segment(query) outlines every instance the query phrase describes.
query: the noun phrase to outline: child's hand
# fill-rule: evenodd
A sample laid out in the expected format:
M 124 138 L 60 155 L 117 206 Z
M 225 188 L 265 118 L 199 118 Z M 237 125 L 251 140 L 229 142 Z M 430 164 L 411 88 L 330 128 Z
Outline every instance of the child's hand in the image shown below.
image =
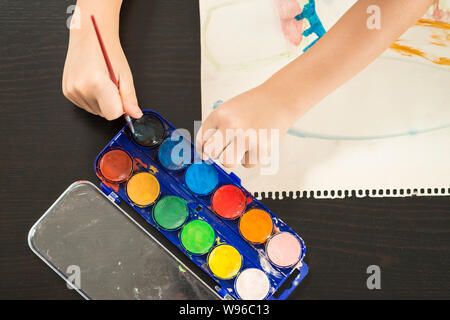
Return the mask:
M 207 117 L 197 135 L 196 146 L 197 151 L 204 160 L 208 158 L 217 159 L 227 168 L 240 164 L 248 168 L 254 166 L 262 161 L 261 157 L 268 157 L 271 153 L 271 139 L 274 139 L 273 143 L 277 144 L 297 119 L 289 111 L 289 106 L 284 103 L 282 98 L 278 97 L 278 91 L 263 85 L 237 96 L 221 105 Z M 232 130 L 237 135 L 225 135 L 228 129 Z M 275 134 L 272 129 L 276 130 Z
M 251 145 L 248 138 L 242 146 L 235 137 L 226 136 L 226 129 L 241 129 L 245 131 L 249 129 L 277 129 L 281 138 L 292 125 L 312 107 L 337 88 L 354 76 L 383 52 L 404 32 L 423 15 L 430 5 L 431 0 L 419 0 L 415 1 L 401 0 L 393 1 L 385 0 L 376 2 L 382 14 L 382 28 L 368 28 L 368 19 L 367 8 L 374 3 L 370 0 L 359 0 L 315 45 L 276 73 L 262 85 L 238 96 L 225 103 L 209 115 L 198 134 L 196 144 L 197 151 L 204 159 L 209 157 L 220 160 L 227 168 L 242 162 L 246 168 L 262 161 L 261 156 L 271 151 L 269 141 L 258 136 L 255 145 Z M 281 17 L 285 17 L 287 7 L 282 7 Z M 241 132 L 238 137 L 247 136 Z
M 141 118 L 142 112 L 138 105 L 131 71 L 124 53 L 121 46 L 118 36 L 110 36 L 106 33 L 107 36 L 103 39 L 107 48 L 108 54 L 120 85 L 120 93 L 116 86 L 110 79 L 107 67 L 92 25 L 85 21 L 82 30 L 71 31 L 70 42 L 63 75 L 63 93 L 71 102 L 89 112 L 103 117 L 108 120 L 112 120 L 122 116 L 124 112 L 134 118 Z

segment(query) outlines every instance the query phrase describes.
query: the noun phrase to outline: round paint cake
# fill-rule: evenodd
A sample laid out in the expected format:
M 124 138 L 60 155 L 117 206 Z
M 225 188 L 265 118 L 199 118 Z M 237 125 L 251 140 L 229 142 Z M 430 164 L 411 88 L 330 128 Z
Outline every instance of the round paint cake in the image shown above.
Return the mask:
M 147 172 L 138 173 L 131 177 L 127 184 L 126 189 L 127 194 L 130 200 L 134 203 L 139 206 L 147 206 L 153 204 L 157 199 L 160 193 L 160 185 L 157 179 L 151 174 Z
M 240 273 L 236 279 L 235 284 L 235 289 L 240 298 L 244 300 L 262 300 L 266 298 L 269 292 L 270 288 L 270 283 L 268 278 L 266 274 L 262 271 L 258 269 L 254 268 L 249 268 L 244 270 Z
M 266 252 L 267 256 L 272 263 L 280 267 L 289 267 L 294 265 L 300 260 L 302 252 L 302 246 L 298 238 L 292 234 L 288 232 L 280 232 L 271 237 L 268 241 L 266 245 Z
M 214 166 L 203 162 L 201 163 L 195 163 L 190 166 L 186 171 L 185 177 L 185 181 L 188 188 L 193 192 L 200 195 L 207 195 L 213 191 L 217 187 L 218 181 L 218 175 L 217 171 Z
M 238 251 L 233 247 L 229 245 L 221 245 L 214 248 L 210 253 L 208 257 L 208 265 L 211 271 L 217 278 L 224 279 L 230 279 L 236 276 L 241 268 L 242 264 L 242 257 Z
M 152 210 L 153 218 L 158 225 L 162 228 L 166 230 L 175 230 L 182 226 L 188 218 L 189 214 L 187 204 L 185 200 L 176 196 L 166 196 L 156 203 Z
M 218 215 L 223 218 L 228 219 L 235 219 L 239 217 L 244 211 L 246 206 L 246 198 L 242 190 L 237 187 L 233 185 L 224 185 L 215 191 L 211 201 L 213 211 Z
M 182 244 L 185 249 L 191 253 L 200 255 L 205 254 L 211 249 L 214 244 L 215 240 L 215 234 L 213 229 L 207 222 L 200 220 L 194 220 L 185 225 L 182 230 L 180 234 L 180 239 Z
M 248 241 L 254 243 L 264 243 L 268 239 L 271 234 L 273 230 L 273 222 L 270 215 L 266 211 L 259 209 L 252 209 L 243 214 L 239 222 L 239 229 L 242 236 Z
M 135 132 L 132 135 L 133 140 L 140 145 L 146 147 L 155 147 L 161 144 L 165 137 L 166 131 L 162 122 L 160 119 L 153 115 L 144 115 L 139 119 L 135 120 L 133 124 Z
M 170 170 L 179 170 L 185 168 L 188 163 L 190 163 L 190 157 L 186 159 L 184 156 L 184 152 L 187 152 L 188 155 L 190 155 L 191 146 L 184 141 L 186 140 L 182 139 L 178 141 L 167 139 L 163 142 L 159 148 L 158 153 L 158 158 L 161 164 L 166 168 Z
M 102 177 L 104 177 L 107 181 L 115 183 L 120 183 L 125 181 L 129 178 L 132 173 L 133 169 L 133 163 L 131 157 L 127 153 L 123 151 L 118 149 L 114 149 L 104 154 L 99 161 L 98 168 Z

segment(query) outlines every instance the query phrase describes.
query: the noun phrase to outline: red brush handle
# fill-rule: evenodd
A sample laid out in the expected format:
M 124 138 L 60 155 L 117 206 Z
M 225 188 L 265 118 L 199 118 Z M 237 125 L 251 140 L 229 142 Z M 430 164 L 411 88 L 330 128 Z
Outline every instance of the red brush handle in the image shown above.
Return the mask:
M 107 52 L 101 35 L 97 24 L 94 15 L 91 15 L 91 18 L 101 49 L 104 57 L 109 73 L 111 79 L 115 85 L 119 88 L 119 84 L 116 77 L 110 60 Z
M 116 77 L 110 60 L 107 52 L 101 35 L 97 24 L 94 15 L 91 15 L 91 19 L 97 36 L 98 41 L 100 45 L 102 53 L 108 69 L 111 81 L 116 85 L 119 90 L 120 90 L 119 82 L 118 81 Z M 133 134 L 135 133 L 135 130 L 131 120 L 130 116 L 125 113 L 124 115 L 127 123 L 130 129 Z

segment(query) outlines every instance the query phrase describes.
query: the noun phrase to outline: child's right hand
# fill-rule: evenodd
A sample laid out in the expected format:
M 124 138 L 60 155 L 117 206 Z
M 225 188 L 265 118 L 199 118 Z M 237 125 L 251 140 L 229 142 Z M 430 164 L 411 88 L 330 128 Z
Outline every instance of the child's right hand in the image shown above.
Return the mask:
M 139 108 L 134 86 L 132 74 L 118 36 L 109 36 L 107 32 L 103 38 L 110 59 L 120 85 L 120 92 L 110 78 L 106 64 L 93 28 L 91 25 L 84 25 L 82 29 L 71 31 L 69 46 L 64 69 L 62 86 L 65 97 L 79 107 L 89 112 L 103 117 L 109 120 L 116 119 L 126 113 L 134 118 L 139 118 L 143 115 L 141 109 Z

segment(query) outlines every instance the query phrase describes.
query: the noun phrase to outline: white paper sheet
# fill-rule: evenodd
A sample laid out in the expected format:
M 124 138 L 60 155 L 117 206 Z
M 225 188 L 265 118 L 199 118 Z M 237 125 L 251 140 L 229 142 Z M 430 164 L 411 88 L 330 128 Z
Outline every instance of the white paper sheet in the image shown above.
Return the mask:
M 242 180 L 242 184 L 249 190 L 263 196 L 283 192 L 291 196 L 340 197 L 337 191 L 355 191 L 357 196 L 365 194 L 372 196 L 450 195 L 450 41 L 450 0 L 445 0 L 431 7 L 424 19 L 409 30 L 387 51 L 357 76 L 322 101 L 294 125 L 282 143 L 280 153 L 280 169 L 276 175 L 261 175 L 259 168 L 247 169 L 241 167 L 233 170 Z M 228 99 L 258 85 L 301 53 L 318 38 L 316 34 L 301 37 L 298 44 L 295 34 L 286 35 L 286 28 L 281 19 L 286 10 L 298 7 L 305 11 L 313 0 L 200 0 L 202 43 L 202 116 L 204 120 L 211 111 L 216 101 Z M 317 0 L 315 11 L 326 31 L 351 7 L 355 0 Z M 308 30 L 315 18 L 302 20 L 301 32 Z M 280 1 L 290 6 L 284 11 L 279 10 Z

